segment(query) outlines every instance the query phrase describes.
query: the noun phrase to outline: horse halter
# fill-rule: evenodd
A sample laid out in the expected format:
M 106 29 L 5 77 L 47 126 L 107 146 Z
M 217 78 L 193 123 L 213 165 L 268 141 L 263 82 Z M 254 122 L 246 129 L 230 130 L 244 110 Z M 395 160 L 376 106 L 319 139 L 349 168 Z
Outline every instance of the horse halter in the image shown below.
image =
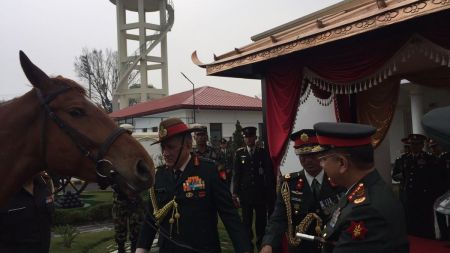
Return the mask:
M 44 119 L 41 134 L 43 155 L 44 161 L 44 168 L 47 169 L 47 149 L 46 126 L 46 115 L 71 139 L 71 140 L 82 154 L 83 155 L 93 161 L 96 165 L 96 172 L 97 182 L 100 188 L 104 189 L 110 185 L 114 186 L 117 182 L 116 178 L 121 175 L 114 169 L 112 162 L 104 158 L 109 149 L 116 139 L 124 133 L 131 133 L 127 130 L 118 126 L 99 147 L 96 155 L 94 155 L 86 145 L 83 145 L 83 142 L 87 143 L 91 146 L 98 147 L 91 139 L 64 122 L 61 118 L 56 115 L 49 105 L 57 96 L 70 90 L 72 88 L 67 86 L 50 94 L 45 98 L 39 88 L 35 88 L 39 100 L 41 105 L 44 109 Z M 128 183 L 125 184 L 134 191 L 135 187 Z

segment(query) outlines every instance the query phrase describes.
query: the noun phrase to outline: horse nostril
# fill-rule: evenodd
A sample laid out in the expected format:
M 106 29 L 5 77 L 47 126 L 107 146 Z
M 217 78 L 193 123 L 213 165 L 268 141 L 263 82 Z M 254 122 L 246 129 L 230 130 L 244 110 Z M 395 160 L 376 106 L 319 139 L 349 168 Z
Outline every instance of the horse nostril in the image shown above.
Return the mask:
M 150 176 L 149 168 L 146 163 L 142 160 L 139 160 L 136 167 L 137 175 L 144 181 L 145 181 L 149 180 Z

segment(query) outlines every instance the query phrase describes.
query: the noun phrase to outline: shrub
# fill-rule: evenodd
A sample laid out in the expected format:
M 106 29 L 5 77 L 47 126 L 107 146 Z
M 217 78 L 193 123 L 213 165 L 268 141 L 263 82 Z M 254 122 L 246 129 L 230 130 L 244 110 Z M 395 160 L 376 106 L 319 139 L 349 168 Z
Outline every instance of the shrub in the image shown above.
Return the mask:
M 109 221 L 112 220 L 112 216 L 111 212 L 112 208 L 112 203 L 102 203 L 89 207 L 83 208 L 63 209 L 59 209 L 59 208 L 55 210 L 54 221 L 53 223 L 55 226 L 68 224 L 73 225 L 80 225 L 95 222 Z
M 66 226 L 57 226 L 55 229 L 55 233 L 56 233 L 62 236 L 63 240 L 63 243 L 64 247 L 69 248 L 71 248 L 72 243 L 74 240 L 80 233 L 76 228 L 69 225 L 64 225 Z

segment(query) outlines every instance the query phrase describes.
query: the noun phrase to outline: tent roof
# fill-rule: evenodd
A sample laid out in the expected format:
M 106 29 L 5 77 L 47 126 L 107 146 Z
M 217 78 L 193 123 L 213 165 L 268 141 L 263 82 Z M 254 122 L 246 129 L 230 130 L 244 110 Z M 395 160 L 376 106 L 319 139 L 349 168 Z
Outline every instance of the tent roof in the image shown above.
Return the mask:
M 208 75 L 214 75 L 236 77 L 259 78 L 255 64 L 327 43 L 343 39 L 415 18 L 444 10 L 450 9 L 450 1 L 394 0 L 345 0 L 336 4 L 251 37 L 254 42 L 219 56 L 215 56 L 212 63 L 204 64 L 198 58 L 195 51 L 192 55 L 192 59 L 195 64 L 206 69 Z

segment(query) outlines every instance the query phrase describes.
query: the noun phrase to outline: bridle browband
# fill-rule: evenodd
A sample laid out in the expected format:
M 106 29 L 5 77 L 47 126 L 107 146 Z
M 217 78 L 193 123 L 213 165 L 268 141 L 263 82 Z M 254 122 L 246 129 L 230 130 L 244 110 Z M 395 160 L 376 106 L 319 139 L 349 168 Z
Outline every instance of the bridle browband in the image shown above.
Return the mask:
M 61 118 L 56 115 L 49 105 L 57 96 L 70 90 L 71 87 L 66 86 L 50 94 L 45 98 L 39 88 L 35 88 L 39 101 L 44 110 L 44 115 L 42 131 L 41 132 L 42 154 L 44 162 L 44 170 L 47 169 L 47 143 L 46 132 L 47 116 L 68 136 L 82 154 L 96 164 L 96 170 L 97 182 L 101 189 L 104 189 L 109 186 L 117 183 L 116 177 L 121 175 L 114 169 L 112 162 L 104 158 L 109 149 L 116 140 L 120 136 L 124 133 L 129 133 L 129 131 L 118 126 L 106 139 L 100 146 L 88 137 L 81 133 L 77 130 L 64 122 Z M 89 147 L 99 147 L 95 156 Z M 127 183 L 125 184 L 133 190 L 137 190 L 131 184 Z

